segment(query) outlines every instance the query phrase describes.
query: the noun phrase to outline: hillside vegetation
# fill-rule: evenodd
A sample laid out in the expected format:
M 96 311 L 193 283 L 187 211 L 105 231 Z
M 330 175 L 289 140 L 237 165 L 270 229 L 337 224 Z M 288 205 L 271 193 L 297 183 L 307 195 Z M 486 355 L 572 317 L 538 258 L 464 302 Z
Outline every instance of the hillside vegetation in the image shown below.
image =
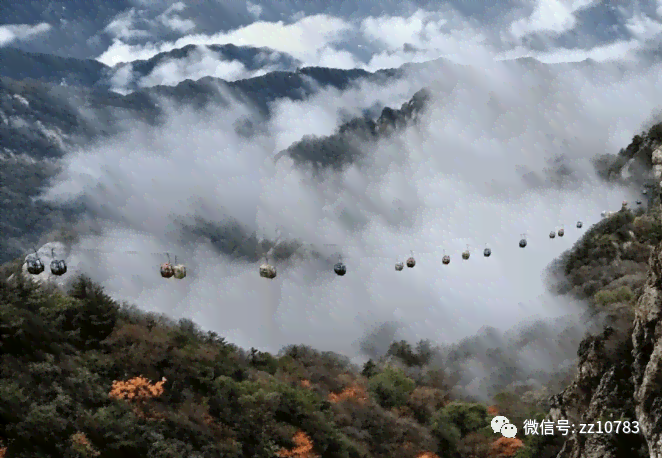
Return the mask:
M 289 346 L 276 355 L 238 348 L 212 332 L 201 332 L 190 320 L 176 322 L 115 302 L 89 279 L 79 277 L 69 293 L 38 286 L 19 275 L 16 263 L 5 267 L 0 284 L 0 440 L 4 457 L 366 457 L 553 456 L 545 451 L 558 448 L 555 442 L 534 444 L 523 437 L 499 442 L 489 426 L 490 416 L 499 411 L 515 421 L 544 416 L 544 409 L 504 393 L 493 406 L 451 399 L 442 369 L 429 366 L 429 347 L 423 342 L 413 349 L 405 342 L 394 343 L 387 359 L 369 362 L 362 368 L 354 367 L 342 356 L 301 346 Z

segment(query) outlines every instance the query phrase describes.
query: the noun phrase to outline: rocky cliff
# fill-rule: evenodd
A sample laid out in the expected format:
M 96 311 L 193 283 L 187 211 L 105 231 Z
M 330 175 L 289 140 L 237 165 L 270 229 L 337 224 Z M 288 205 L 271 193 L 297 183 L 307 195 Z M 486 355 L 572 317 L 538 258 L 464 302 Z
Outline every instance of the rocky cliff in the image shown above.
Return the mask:
M 602 333 L 585 337 L 578 350 L 577 376 L 566 389 L 550 399 L 551 410 L 548 418 L 553 421 L 565 420 L 574 426 L 575 434 L 570 434 L 557 458 L 638 457 L 662 458 L 662 245 L 656 236 L 649 236 L 660 228 L 659 192 L 656 188 L 662 177 L 662 150 L 660 135 L 662 125 L 655 125 L 648 133 L 635 136 L 631 145 L 616 156 L 602 158 L 604 177 L 612 181 L 634 181 L 643 185 L 651 206 L 647 213 L 634 219 L 626 215 L 627 209 L 608 219 L 626 221 L 615 232 L 622 237 L 602 238 L 609 246 L 616 264 L 623 261 L 623 254 L 628 244 L 650 245 L 646 280 L 635 289 L 608 288 L 614 282 L 624 283 L 622 279 L 615 279 L 592 296 L 596 315 L 600 315 L 604 325 Z M 596 424 L 594 429 L 597 433 L 597 421 L 630 421 L 630 427 L 610 434 L 585 434 L 591 426 L 585 427 L 582 435 L 582 424 Z M 582 250 L 581 240 L 575 250 Z M 643 232 L 648 233 L 649 238 L 643 237 Z

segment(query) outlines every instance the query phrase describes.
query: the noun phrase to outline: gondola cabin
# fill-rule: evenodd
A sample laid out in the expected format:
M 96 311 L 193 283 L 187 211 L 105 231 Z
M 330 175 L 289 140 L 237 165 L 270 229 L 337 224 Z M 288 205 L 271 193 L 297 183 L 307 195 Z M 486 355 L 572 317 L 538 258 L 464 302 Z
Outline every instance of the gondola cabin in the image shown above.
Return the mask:
M 65 274 L 67 271 L 67 266 L 64 260 L 57 260 L 55 259 L 51 261 L 50 265 L 50 269 L 52 274 L 57 276 L 61 276 Z
M 416 264 L 414 257 L 411 257 L 406 260 L 406 266 L 409 268 L 414 268 Z
M 400 262 L 396 262 L 395 266 L 395 270 L 398 271 L 403 271 L 404 267 L 404 263 Z
M 334 272 L 339 276 L 344 276 L 347 272 L 347 270 L 346 265 L 341 262 L 339 262 L 334 265 Z
M 53 275 L 58 276 L 64 275 L 67 271 L 67 266 L 65 261 L 56 259 L 54 252 L 54 249 L 52 249 L 51 252 L 53 258 L 50 264 L 50 270 Z
M 168 262 L 167 263 L 163 263 L 160 267 L 160 273 L 163 278 L 170 278 L 174 276 L 174 269 L 172 265 Z
M 550 239 L 554 239 L 556 237 L 556 233 L 555 231 L 551 231 L 549 234 L 549 237 Z
M 173 274 L 174 278 L 179 279 L 183 279 L 186 277 L 187 273 L 186 267 L 182 264 L 178 264 L 178 265 L 173 266 Z
M 470 258 L 470 254 L 469 250 L 464 250 L 466 251 L 462 252 L 462 259 L 464 260 L 468 260 Z
M 442 258 L 442 262 L 445 266 L 446 265 L 450 264 L 451 260 L 450 256 L 448 255 L 444 255 Z
M 583 227 L 583 223 L 580 221 L 578 221 L 576 226 L 579 230 L 580 229 Z
M 484 252 L 484 257 L 490 257 L 492 253 L 490 248 L 485 248 L 483 254 Z
M 564 235 L 564 229 L 562 228 L 558 230 L 558 235 L 559 237 L 563 237 Z
M 275 267 L 266 263 L 262 264 L 259 268 L 259 273 L 260 277 L 269 279 L 273 279 L 277 277 L 277 272 Z
M 38 259 L 31 259 L 27 260 L 27 272 L 33 275 L 38 275 L 45 271 L 45 266 L 41 260 L 37 258 Z

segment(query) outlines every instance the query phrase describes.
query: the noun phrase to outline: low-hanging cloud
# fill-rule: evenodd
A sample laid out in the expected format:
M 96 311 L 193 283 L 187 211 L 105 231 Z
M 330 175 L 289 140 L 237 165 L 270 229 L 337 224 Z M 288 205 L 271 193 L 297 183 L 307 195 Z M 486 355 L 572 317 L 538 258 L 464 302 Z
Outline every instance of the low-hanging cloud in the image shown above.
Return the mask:
M 44 22 L 35 25 L 23 24 L 16 24 L 0 25 L 0 47 L 8 45 L 16 41 L 31 39 L 34 36 L 46 33 L 52 28 L 50 24 Z
M 55 200 L 80 199 L 100 232 L 87 234 L 71 249 L 72 270 L 84 269 L 116 296 L 176 317 L 187 317 L 241 345 L 276 350 L 286 344 L 302 343 L 355 356 L 362 352 L 357 343 L 366 332 L 379 323 L 397 323 L 399 337 L 450 343 L 473 334 L 486 324 L 505 331 L 523 320 L 554 318 L 578 313 L 582 305 L 549 295 L 541 275 L 547 265 L 581 236 L 574 223 L 582 219 L 585 228 L 599 220 L 602 209 L 618 209 L 622 200 L 634 198 L 630 190 L 604 185 L 595 175 L 590 160 L 597 154 L 619 151 L 655 108 L 660 95 L 659 64 L 628 73 L 610 67 L 569 69 L 522 62 L 495 63 L 483 69 L 440 62 L 387 86 L 364 83 L 344 93 L 322 91 L 308 101 L 278 103 L 264 129 L 250 138 L 235 133 L 236 120 L 251 115 L 251 108 L 239 104 L 203 111 L 171 108 L 165 124 L 156 128 L 136 123 L 133 128 L 69 155 L 63 163 L 65 172 L 46 196 Z M 273 156 L 305 132 L 331 133 L 344 115 L 379 101 L 390 106 L 402 103 L 423 86 L 431 87 L 432 103 L 416 123 L 388 138 L 356 145 L 363 153 L 340 173 L 331 169 L 317 173 L 285 157 L 275 163 Z M 258 277 L 259 259 L 267 248 L 254 241 L 278 239 L 302 243 L 295 255 L 278 258 L 279 275 L 273 282 Z M 167 251 L 190 267 L 185 281 L 161 280 L 157 270 Z M 412 251 L 417 259 L 417 267 L 396 273 L 393 265 Z M 349 271 L 345 277 L 335 277 L 331 267 L 341 253 Z M 549 230 L 566 227 L 566 237 L 548 240 Z M 525 250 L 517 246 L 523 232 L 530 242 Z M 452 256 L 451 265 L 443 266 L 440 261 L 444 252 Z M 461 261 L 459 254 L 469 246 L 471 260 Z M 486 243 L 494 252 L 489 259 L 481 255 Z

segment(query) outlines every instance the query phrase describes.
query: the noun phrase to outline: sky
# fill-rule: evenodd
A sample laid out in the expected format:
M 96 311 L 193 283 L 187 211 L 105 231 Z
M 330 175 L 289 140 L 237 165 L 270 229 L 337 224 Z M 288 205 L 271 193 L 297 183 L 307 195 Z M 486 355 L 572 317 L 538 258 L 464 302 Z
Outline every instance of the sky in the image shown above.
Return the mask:
M 88 273 L 116 297 L 177 318 L 188 318 L 242 346 L 274 351 L 287 344 L 300 343 L 357 357 L 361 339 L 384 323 L 399 323 L 399 336 L 411 340 L 427 338 L 439 343 L 457 342 L 491 326 L 505 332 L 529 320 L 577 316 L 583 305 L 547 293 L 544 269 L 582 235 L 575 222 L 584 221 L 584 230 L 600 219 L 600 211 L 619 209 L 622 200 L 636 200 L 636 191 L 606 186 L 596 178 L 590 160 L 600 153 L 617 153 L 659 108 L 661 67 L 650 52 L 660 33 L 660 15 L 654 2 L 619 8 L 585 0 L 570 2 L 486 2 L 470 11 L 464 2 L 447 2 L 434 8 L 424 2 L 388 3 L 380 10 L 374 2 L 336 2 L 325 8 L 316 3 L 263 2 L 256 4 L 206 2 L 204 7 L 180 2 L 128 2 L 122 11 L 104 10 L 105 21 L 94 26 L 79 19 L 90 37 L 87 47 L 62 40 L 61 53 L 96 59 L 109 65 L 143 59 L 190 44 L 264 45 L 311 65 L 374 70 L 445 57 L 428 68 L 382 86 L 363 82 L 344 92 L 327 89 L 304 101 L 278 100 L 262 132 L 248 139 L 235 133 L 236 121 L 251 115 L 253 108 L 237 102 L 202 112 L 171 107 L 164 125 L 150 128 L 137 122 L 116 136 L 74 150 L 63 160 L 64 172 L 44 198 L 60 202 L 82 197 L 97 220 L 101 236 L 90 235 L 73 247 L 69 256 L 71 267 Z M 273 162 L 274 155 L 306 135 L 331 135 L 342 116 L 377 104 L 398 107 L 423 87 L 429 87 L 434 98 L 417 123 L 381 142 L 359 145 L 364 158 L 341 172 L 326 171 L 320 176 L 286 158 Z M 278 264 L 279 275 L 273 282 L 258 277 L 258 264 L 221 254 L 209 241 L 181 229 L 201 218 L 220 226 L 235 220 L 261 237 L 297 240 L 323 254 L 318 260 L 303 248 L 298 257 Z M 16 23 L 0 29 L 3 44 L 55 52 L 54 45 L 32 38 L 67 35 L 61 21 L 75 21 L 52 1 L 49 14 L 14 5 Z M 168 251 L 190 268 L 186 281 L 165 281 L 157 273 Z M 526 55 L 546 63 L 575 62 L 591 58 L 595 65 L 570 68 L 511 60 Z M 560 158 L 574 175 L 560 182 L 552 162 Z M 396 273 L 394 265 L 414 252 L 417 267 Z M 336 277 L 331 268 L 340 253 L 349 270 L 345 277 Z M 564 227 L 567 235 L 550 241 L 548 232 Z M 185 65 L 180 77 L 170 71 L 168 85 L 186 77 Z M 218 66 L 208 54 L 210 72 L 220 77 Z M 525 250 L 517 246 L 523 233 L 529 243 Z M 468 247 L 472 256 L 463 262 L 459 254 Z M 444 253 L 453 257 L 449 266 L 440 264 Z M 213 25 L 212 16 L 221 13 L 226 20 Z M 490 259 L 481 255 L 486 244 L 493 250 Z M 242 77 L 235 64 L 233 78 Z
M 527 56 L 546 62 L 574 62 L 589 59 L 604 61 L 624 58 L 643 51 L 656 49 L 662 32 L 662 3 L 657 0 L 629 2 L 625 4 L 595 0 L 507 1 L 468 2 L 457 0 L 442 3 L 420 0 L 406 2 L 346 1 L 332 3 L 291 1 L 233 2 L 220 0 L 205 2 L 124 0 L 116 2 L 87 2 L 84 9 L 63 1 L 36 0 L 5 5 L 0 25 L 0 46 L 14 46 L 26 50 L 93 59 L 116 67 L 119 91 L 131 68 L 126 65 L 190 44 L 202 46 L 198 53 L 184 60 L 162 63 L 138 85 L 175 84 L 185 79 L 212 76 L 232 80 L 258 75 L 277 67 L 266 62 L 264 68 L 248 70 L 238 61 L 210 55 L 203 45 L 231 43 L 237 45 L 263 47 L 292 56 L 304 65 L 340 68 L 363 68 L 370 71 L 443 57 L 460 63 L 482 63 L 494 59 L 510 59 Z

